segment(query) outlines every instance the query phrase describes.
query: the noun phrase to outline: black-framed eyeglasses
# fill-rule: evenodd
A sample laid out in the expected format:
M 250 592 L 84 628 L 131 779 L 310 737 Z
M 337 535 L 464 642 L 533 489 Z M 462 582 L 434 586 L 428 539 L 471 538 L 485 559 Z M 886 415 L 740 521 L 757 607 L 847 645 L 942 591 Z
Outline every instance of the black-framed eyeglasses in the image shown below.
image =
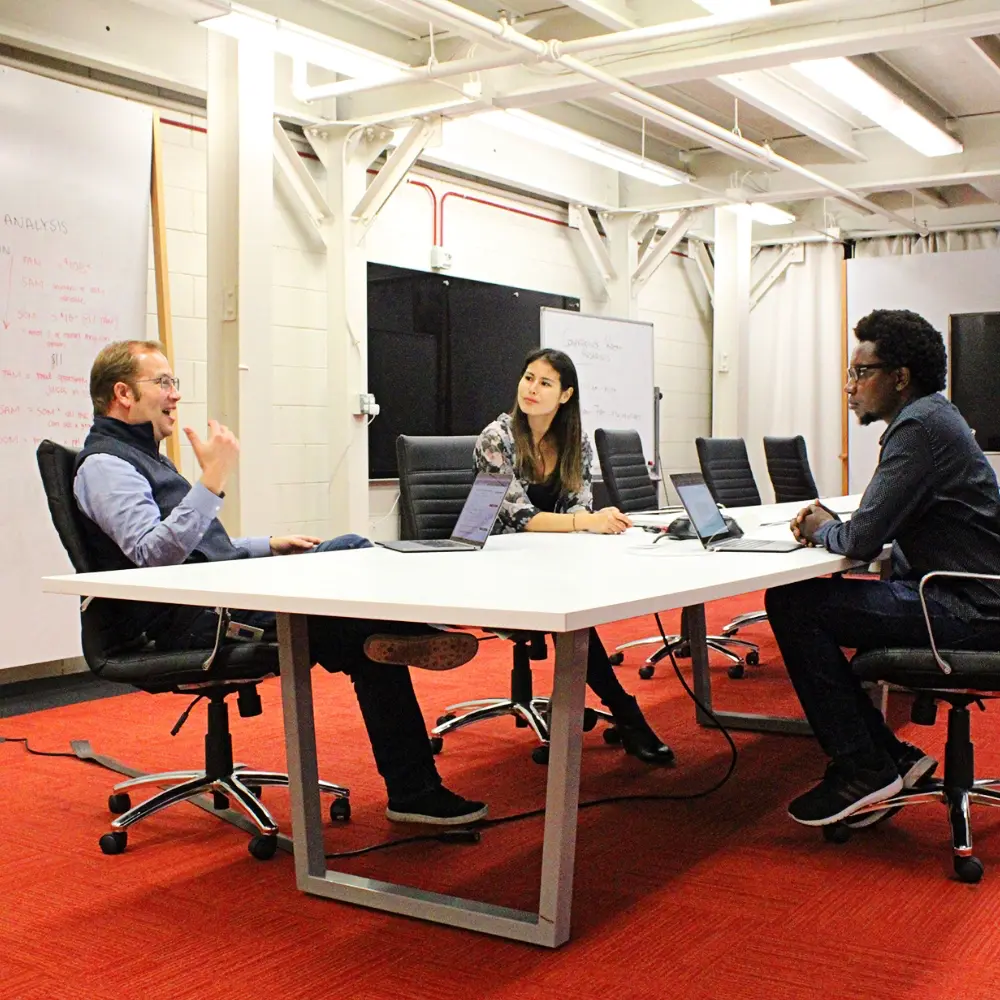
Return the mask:
M 847 379 L 849 383 L 858 383 L 867 377 L 870 372 L 877 370 L 892 369 L 890 368 L 898 367 L 887 363 L 873 363 L 869 364 L 864 364 L 848 367 L 846 371 Z
M 150 382 L 158 384 L 162 390 L 167 391 L 174 390 L 179 391 L 180 387 L 180 378 L 165 375 L 154 378 L 138 379 L 137 382 Z

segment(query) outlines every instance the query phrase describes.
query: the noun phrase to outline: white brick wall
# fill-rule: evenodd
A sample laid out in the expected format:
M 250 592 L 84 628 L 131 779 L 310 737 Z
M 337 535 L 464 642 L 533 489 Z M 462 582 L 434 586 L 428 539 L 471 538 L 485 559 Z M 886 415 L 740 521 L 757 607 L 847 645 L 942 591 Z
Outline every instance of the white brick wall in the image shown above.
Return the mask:
M 273 479 L 276 509 L 273 531 L 310 533 L 325 537 L 333 531 L 328 512 L 328 483 L 333 472 L 328 448 L 325 259 L 318 237 L 280 183 L 276 187 L 273 233 Z M 640 319 L 655 323 L 655 378 L 664 393 L 661 415 L 661 455 L 667 472 L 697 469 L 693 438 L 711 431 L 711 307 L 694 264 L 673 255 L 647 284 L 640 297 Z M 206 314 L 206 136 L 200 132 L 164 123 L 164 174 L 176 368 L 183 385 L 182 421 L 201 431 L 207 424 Z M 444 245 L 453 255 L 452 275 L 579 297 L 584 312 L 599 312 L 598 289 L 568 228 L 451 196 L 444 203 Z M 423 270 L 429 269 L 433 232 L 432 202 L 426 189 L 403 183 L 385 207 L 366 239 L 369 260 Z M 395 487 L 375 484 L 370 488 L 370 533 L 374 538 L 396 537 Z M 487 194 L 438 178 L 423 178 L 441 199 L 447 191 L 458 191 L 550 218 L 560 218 L 559 210 L 498 194 Z M 197 467 L 186 441 L 182 439 L 182 469 L 189 478 L 197 478 Z M 156 337 L 155 297 L 151 273 L 146 334 Z M 165 118 L 202 128 L 201 121 L 169 111 Z M 304 163 L 319 178 L 321 167 L 308 158 Z

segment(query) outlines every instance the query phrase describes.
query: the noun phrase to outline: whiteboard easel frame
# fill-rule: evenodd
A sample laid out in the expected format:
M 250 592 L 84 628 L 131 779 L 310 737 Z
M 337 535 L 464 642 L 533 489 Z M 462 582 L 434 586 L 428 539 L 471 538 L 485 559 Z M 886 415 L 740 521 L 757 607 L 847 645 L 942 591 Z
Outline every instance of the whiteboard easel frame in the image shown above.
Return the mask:
M 167 231 L 165 213 L 165 189 L 163 179 L 163 160 L 160 116 L 154 113 L 152 121 L 152 148 L 150 186 L 150 204 L 152 223 L 155 284 L 159 341 L 164 345 L 166 356 L 172 369 L 175 365 L 172 330 L 172 320 L 167 245 Z M 179 470 L 180 464 L 180 439 L 176 433 L 167 438 L 166 446 L 167 456 Z

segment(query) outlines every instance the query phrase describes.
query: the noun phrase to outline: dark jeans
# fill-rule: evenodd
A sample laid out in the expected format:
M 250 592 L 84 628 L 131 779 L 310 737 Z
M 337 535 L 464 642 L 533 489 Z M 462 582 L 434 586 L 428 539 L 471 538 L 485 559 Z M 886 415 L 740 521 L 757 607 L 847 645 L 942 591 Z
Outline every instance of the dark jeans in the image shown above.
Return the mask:
M 312 615 L 307 618 L 311 658 L 330 671 L 342 671 L 350 676 L 372 748 L 377 768 L 385 782 L 389 798 L 395 801 L 410 798 L 439 787 L 441 783 L 430 749 L 422 714 L 414 692 L 408 668 L 374 663 L 363 654 L 363 642 L 372 634 L 418 635 L 436 631 L 427 625 L 389 621 L 363 620 Z M 200 610 L 192 622 L 191 609 L 178 608 L 177 629 L 156 638 L 159 648 L 186 648 L 211 647 L 215 640 L 217 617 L 208 609 Z M 232 610 L 232 620 L 265 629 L 265 638 L 274 639 L 276 632 L 276 617 L 270 612 Z M 324 552 L 369 547 L 372 543 L 360 536 L 349 534 L 325 541 L 311 551 Z
M 807 718 L 824 751 L 832 758 L 850 755 L 877 756 L 881 750 L 898 757 L 899 742 L 858 682 L 841 647 L 859 650 L 886 647 L 930 647 L 916 582 L 848 579 L 839 577 L 813 579 L 768 590 L 765 595 L 765 607 L 788 673 Z M 947 649 L 969 638 L 974 628 L 929 596 L 927 602 L 937 644 Z

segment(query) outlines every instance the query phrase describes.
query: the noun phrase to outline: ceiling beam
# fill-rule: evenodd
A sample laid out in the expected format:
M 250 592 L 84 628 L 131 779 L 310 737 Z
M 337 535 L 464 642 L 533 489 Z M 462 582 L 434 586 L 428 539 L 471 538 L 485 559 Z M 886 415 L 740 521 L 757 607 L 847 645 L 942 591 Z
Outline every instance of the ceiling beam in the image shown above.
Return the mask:
M 994 36 L 966 39 L 966 44 L 979 60 L 981 65 L 989 70 L 995 78 L 994 82 L 1000 79 L 1000 41 Z
M 1000 31 L 1000 7 L 995 0 L 953 0 L 947 3 L 928 4 L 926 0 L 872 0 L 862 8 L 852 5 L 835 19 L 826 11 L 809 14 L 810 3 L 795 3 L 787 6 L 807 8 L 793 20 L 772 26 L 767 30 L 736 33 L 716 26 L 686 32 L 681 45 L 654 41 L 603 55 L 601 69 L 646 88 L 725 74 L 786 65 L 794 61 L 861 54 L 916 46 L 925 41 L 985 35 Z M 600 85 L 575 73 L 542 80 L 520 69 L 495 70 L 496 104 L 509 108 L 591 96 L 600 93 Z
M 615 30 L 621 30 L 636 27 L 633 12 L 628 9 L 627 0 L 563 0 L 564 5 L 584 15 L 605 27 Z
M 864 161 L 864 156 L 854 143 L 851 125 L 803 94 L 801 90 L 783 77 L 780 70 L 758 70 L 731 74 L 725 74 L 711 78 L 711 82 L 739 99 L 747 102 L 828 147 L 847 159 L 857 162 Z

